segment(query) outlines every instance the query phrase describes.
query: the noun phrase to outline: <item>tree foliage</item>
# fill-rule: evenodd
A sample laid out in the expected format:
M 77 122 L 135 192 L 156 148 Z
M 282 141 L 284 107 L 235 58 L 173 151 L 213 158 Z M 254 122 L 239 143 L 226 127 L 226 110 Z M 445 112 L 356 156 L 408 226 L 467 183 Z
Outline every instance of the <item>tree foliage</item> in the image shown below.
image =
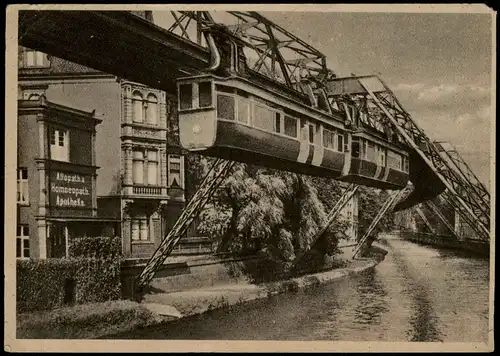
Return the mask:
M 377 215 L 384 203 L 390 196 L 391 192 L 360 186 L 359 188 L 359 205 L 358 220 L 359 224 L 358 235 L 361 238 Z M 394 226 L 394 211 L 387 211 L 386 213 L 378 223 L 373 231 L 371 236 L 376 237 L 381 231 L 391 231 Z
M 238 163 L 222 185 L 216 192 L 210 202 L 200 214 L 199 232 L 214 239 L 218 244 L 219 252 L 244 252 L 264 250 L 275 260 L 288 263 L 294 260 L 298 253 L 309 250 L 315 234 L 324 224 L 327 214 L 311 177 L 244 164 Z M 338 252 L 338 240 L 344 236 L 335 232 L 335 228 L 331 227 L 326 232 L 319 246 L 322 253 L 331 255 Z M 210 159 L 202 158 L 199 163 L 202 167 L 196 168 L 206 174 Z

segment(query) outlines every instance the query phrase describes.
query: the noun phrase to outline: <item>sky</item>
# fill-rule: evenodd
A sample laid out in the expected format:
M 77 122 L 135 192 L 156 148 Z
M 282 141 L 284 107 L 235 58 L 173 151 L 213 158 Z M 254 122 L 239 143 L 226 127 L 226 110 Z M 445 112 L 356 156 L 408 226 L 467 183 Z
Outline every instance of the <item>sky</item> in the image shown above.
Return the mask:
M 487 14 L 441 13 L 381 13 L 345 12 L 260 12 L 266 17 L 316 48 L 328 57 L 328 65 L 338 76 L 361 75 L 379 73 L 415 121 L 431 139 L 451 142 L 481 181 L 489 188 L 490 180 L 491 124 L 494 119 L 492 107 L 492 16 Z M 168 14 L 154 11 L 155 24 L 168 27 Z

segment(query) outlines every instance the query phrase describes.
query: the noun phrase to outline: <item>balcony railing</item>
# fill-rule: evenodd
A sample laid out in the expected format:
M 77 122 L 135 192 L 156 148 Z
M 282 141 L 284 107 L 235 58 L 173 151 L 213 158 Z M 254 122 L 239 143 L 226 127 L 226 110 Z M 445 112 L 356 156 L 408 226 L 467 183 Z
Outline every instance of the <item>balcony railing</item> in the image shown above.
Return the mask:
M 146 138 L 150 138 L 161 139 L 161 130 L 160 132 L 157 128 L 139 127 L 133 127 L 132 130 L 132 135 L 137 137 Z
M 135 185 L 137 186 L 133 186 L 133 194 L 142 195 L 158 196 L 162 195 L 162 189 L 161 187 L 149 186 L 139 186 Z

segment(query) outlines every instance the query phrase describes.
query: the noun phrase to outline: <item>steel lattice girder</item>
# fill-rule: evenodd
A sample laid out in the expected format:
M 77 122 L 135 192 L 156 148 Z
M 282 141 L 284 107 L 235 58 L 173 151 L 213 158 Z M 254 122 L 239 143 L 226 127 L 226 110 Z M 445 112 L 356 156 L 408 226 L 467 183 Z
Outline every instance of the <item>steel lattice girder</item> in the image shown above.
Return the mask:
M 398 190 L 394 192 L 387 198 L 368 228 L 363 236 L 359 241 L 353 252 L 353 259 L 357 256 L 375 228 L 387 211 L 392 210 L 393 208 L 399 200 L 403 199 L 411 192 L 413 187 L 410 182 L 404 189 Z
M 266 76 L 272 80 L 276 80 L 298 91 L 303 92 L 298 84 L 304 80 L 322 82 L 336 75 L 326 67 L 326 56 L 316 49 L 288 31 L 256 12 L 248 11 L 228 11 L 222 12 L 200 11 L 170 11 L 174 22 L 168 30 L 173 32 L 184 38 L 197 44 L 206 47 L 206 42 L 202 34 L 205 28 L 218 24 L 222 24 L 245 45 L 249 68 Z
M 432 163 L 434 171 L 443 176 L 447 183 L 451 185 L 453 190 L 456 194 L 458 199 L 462 199 L 472 210 L 482 224 L 489 229 L 490 219 L 490 205 L 477 195 L 474 189 L 470 189 L 470 184 L 450 166 L 451 165 L 442 158 L 437 147 L 417 125 L 411 117 L 404 109 L 390 89 L 378 78 L 384 86 L 387 91 L 381 92 L 375 94 L 383 105 L 393 110 L 393 117 L 397 120 L 399 125 L 404 128 L 407 133 L 419 147 L 424 146 L 423 152 Z
M 324 234 L 328 228 L 334 221 L 343 208 L 355 194 L 359 187 L 355 184 L 351 183 L 344 191 L 342 195 L 331 210 L 326 219 L 323 225 L 316 233 L 312 239 L 310 243 L 310 248 L 308 251 L 314 248 L 314 246 L 317 242 Z M 293 262 L 294 267 L 307 253 L 307 250 L 302 254 L 297 256 Z
M 485 204 L 477 195 L 473 189 L 469 188 L 470 184 L 465 181 L 441 156 L 438 149 L 422 130 L 416 124 L 409 114 L 404 109 L 390 89 L 377 75 L 334 79 L 327 84 L 329 95 L 335 98 L 347 95 L 351 97 L 362 97 L 372 100 L 379 108 L 385 118 L 385 126 L 392 125 L 396 130 L 400 141 L 406 142 L 418 152 L 430 167 L 453 194 L 453 199 L 460 206 L 459 213 L 475 216 L 480 229 L 484 232 L 489 232 L 489 204 Z M 367 105 L 368 100 L 362 104 Z
M 451 162 L 458 173 L 462 175 L 466 183 L 468 183 L 470 188 L 474 190 L 477 194 L 478 198 L 483 200 L 485 204 L 490 205 L 490 195 L 488 191 L 485 187 L 479 180 L 466 162 L 461 156 L 457 150 L 450 142 L 440 141 L 434 141 L 434 143 L 443 157 L 445 157 Z
M 465 211 L 462 206 L 457 200 L 455 196 L 446 190 L 437 198 L 441 201 L 443 201 L 453 208 L 459 215 L 467 224 L 467 225 L 471 227 L 477 235 L 479 239 L 486 241 L 490 239 L 489 232 L 488 232 L 478 226 L 476 219 Z
M 441 212 L 437 206 L 430 200 L 423 203 L 427 206 L 433 211 L 448 229 L 455 238 L 460 239 L 460 237 L 457 233 L 454 228 L 451 224 Z
M 432 167 L 437 173 L 441 174 L 452 187 L 456 194 L 449 192 L 450 198 L 457 202 L 457 206 L 462 214 L 467 213 L 467 209 L 460 205 L 460 199 L 464 201 L 470 208 L 478 219 L 485 227 L 489 227 L 489 203 L 480 198 L 473 189 L 470 188 L 470 184 L 453 170 L 453 168 L 441 157 L 432 143 L 427 142 L 427 137 L 420 133 L 413 135 L 421 140 L 416 142 L 424 142 L 428 150 L 424 151 L 426 155 L 432 163 L 433 167 Z
M 203 31 L 208 27 L 220 24 L 225 26 L 244 44 L 250 69 L 303 94 L 301 84 L 302 80 L 320 82 L 336 76 L 326 65 L 326 58 L 322 53 L 299 38 L 256 12 L 224 11 L 169 11 L 170 18 L 165 18 L 165 22 L 172 21 L 167 28 L 162 28 L 127 11 L 91 11 L 23 10 L 19 13 L 19 44 L 58 57 L 155 88 L 168 91 L 182 72 L 186 75 L 194 75 L 208 66 L 209 52 Z
M 416 206 L 414 210 L 415 210 L 425 224 L 427 226 L 431 233 L 435 234 L 436 232 L 427 218 L 424 213 L 419 206 Z
M 138 277 L 134 287 L 138 298 L 142 296 L 143 288 L 153 279 L 155 274 L 160 267 L 173 250 L 175 246 L 179 241 L 184 233 L 208 201 L 217 188 L 224 180 L 228 175 L 235 164 L 235 161 L 227 161 L 219 158 L 215 162 L 201 184 L 199 188 L 184 209 L 172 228 L 147 263 L 146 266 Z

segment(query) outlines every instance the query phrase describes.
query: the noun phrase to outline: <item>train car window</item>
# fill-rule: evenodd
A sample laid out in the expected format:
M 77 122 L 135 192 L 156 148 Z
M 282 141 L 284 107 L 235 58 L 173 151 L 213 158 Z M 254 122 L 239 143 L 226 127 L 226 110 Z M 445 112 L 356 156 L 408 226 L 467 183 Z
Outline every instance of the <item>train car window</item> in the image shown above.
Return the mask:
M 323 146 L 328 148 L 329 147 L 330 139 L 330 131 L 326 129 L 324 129 L 323 132 Z
M 284 131 L 285 135 L 296 138 L 297 136 L 297 121 L 296 119 L 289 116 L 285 116 L 284 121 Z
M 368 158 L 367 157 L 367 148 L 368 144 L 367 140 L 363 139 L 362 142 L 362 153 L 361 157 L 364 159 Z
M 360 156 L 360 142 L 357 140 L 353 140 L 352 143 L 352 157 L 357 158 L 361 157 Z
M 314 143 L 315 127 L 314 125 L 310 124 L 309 125 L 309 141 L 310 143 Z
M 183 110 L 187 109 L 191 109 L 193 104 L 192 105 L 193 100 L 192 91 L 192 84 L 181 84 L 179 87 L 179 95 L 180 109 Z
M 274 129 L 274 112 L 270 109 L 261 105 L 255 104 L 255 110 L 253 120 L 253 126 L 267 131 L 272 133 Z
M 387 164 L 390 168 L 398 170 L 402 170 L 402 156 L 399 154 L 392 151 L 388 151 L 387 158 Z
M 337 137 L 337 151 L 342 152 L 344 151 L 344 136 L 342 134 L 338 134 Z
M 408 173 L 409 171 L 409 158 L 405 156 L 403 156 L 403 170 Z
M 336 145 L 338 145 L 338 137 L 336 142 L 336 138 L 337 134 L 333 131 L 331 131 L 330 134 L 330 147 L 331 149 L 335 149 Z
M 199 88 L 199 107 L 208 107 L 212 106 L 212 89 L 211 82 L 201 82 L 198 84 Z
M 367 160 L 371 161 L 372 162 L 376 162 L 376 148 L 375 144 L 371 142 L 367 142 L 367 154 L 366 156 Z
M 242 123 L 249 124 L 249 120 L 250 114 L 249 116 L 250 109 L 249 111 L 250 106 L 248 101 L 247 100 L 242 98 L 238 98 L 238 111 L 237 120 Z
M 381 166 L 385 166 L 386 164 L 386 153 L 384 148 L 380 147 L 379 148 L 379 163 Z
M 302 118 L 300 121 L 300 140 L 305 141 L 309 140 L 308 139 L 308 129 L 307 124 Z
M 274 131 L 277 133 L 281 133 L 281 114 L 276 112 L 275 114 Z
M 235 101 L 234 97 L 220 94 L 218 94 L 217 97 L 217 114 L 219 119 L 228 120 L 234 120 L 235 118 Z

